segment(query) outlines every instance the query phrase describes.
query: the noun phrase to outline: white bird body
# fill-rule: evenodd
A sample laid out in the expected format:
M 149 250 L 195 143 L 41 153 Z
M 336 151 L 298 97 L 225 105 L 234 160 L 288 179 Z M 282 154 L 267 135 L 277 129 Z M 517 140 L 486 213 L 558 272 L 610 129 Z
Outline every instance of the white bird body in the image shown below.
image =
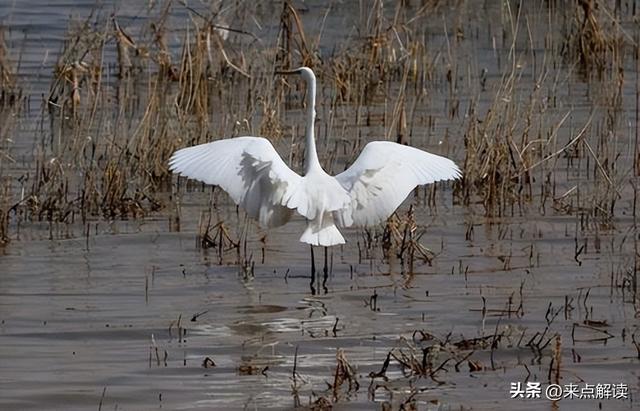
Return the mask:
M 386 220 L 413 190 L 416 186 L 460 177 L 460 171 L 453 161 L 418 149 L 390 142 L 380 141 L 368 143 L 351 167 L 334 177 L 326 173 L 320 165 L 316 151 L 314 135 L 315 105 L 315 76 L 309 68 L 303 67 L 293 71 L 301 74 L 307 82 L 307 114 L 305 158 L 305 173 L 303 177 L 288 167 L 268 140 L 260 137 L 240 137 L 220 140 L 175 151 L 170 161 L 171 170 L 193 179 L 219 186 L 254 219 L 263 227 L 276 227 L 288 223 L 294 211 L 307 219 L 307 227 L 299 240 L 312 245 L 331 246 L 346 242 L 335 224 L 343 227 L 376 225 Z

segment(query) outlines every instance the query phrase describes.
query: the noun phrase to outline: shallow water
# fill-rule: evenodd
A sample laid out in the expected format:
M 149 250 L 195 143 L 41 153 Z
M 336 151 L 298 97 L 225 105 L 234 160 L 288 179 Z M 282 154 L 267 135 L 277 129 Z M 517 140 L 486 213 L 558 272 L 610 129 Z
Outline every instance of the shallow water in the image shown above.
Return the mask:
M 508 243 L 516 250 L 527 247 L 529 240 L 499 241 L 488 236 L 481 247 L 466 244 L 460 224 L 448 224 L 437 216 L 428 243 L 444 241 L 445 250 L 432 267 L 422 267 L 410 278 L 384 271 L 382 266 L 357 265 L 351 277 L 349 259 L 354 250 L 334 251 L 334 270 L 326 284 L 327 290 L 317 295 L 310 294 L 305 246 L 292 246 L 289 239 L 301 226 L 295 224 L 275 234 L 264 265 L 258 264 L 253 278 L 244 279 L 236 267 L 211 264 L 193 247 L 193 232 L 168 233 L 160 227 L 146 227 L 121 234 L 94 236 L 87 245 L 83 240 L 30 241 L 21 247 L 11 247 L 3 258 L 2 295 L 2 400 L 4 409 L 84 409 L 97 405 L 105 386 L 104 408 L 133 409 L 167 408 L 171 409 L 265 407 L 289 408 L 293 405 L 290 386 L 294 350 L 298 349 L 297 369 L 304 380 L 301 397 L 324 390 L 333 373 L 336 348 L 343 348 L 361 378 L 362 389 L 343 402 L 344 407 L 372 408 L 366 393 L 367 374 L 379 370 L 388 350 L 398 344 L 399 335 L 410 339 L 413 330 L 423 330 L 442 337 L 451 332 L 454 340 L 492 334 L 498 319 L 490 314 L 483 326 L 481 295 L 486 298 L 488 309 L 503 309 L 508 298 L 525 281 L 522 318 L 500 318 L 501 326 L 513 327 L 512 345 L 518 340 L 520 330 L 543 330 L 547 305 L 562 306 L 565 294 L 575 298 L 579 289 L 592 288 L 587 304 L 595 319 L 609 322 L 606 330 L 614 336 L 606 345 L 601 342 L 571 342 L 571 325 L 585 315 L 580 303 L 567 319 L 559 318 L 552 330 L 562 335 L 565 351 L 577 350 L 582 362 L 574 363 L 565 358 L 563 369 L 564 378 L 598 382 L 634 382 L 638 376 L 629 342 L 620 338 L 623 327 L 630 331 L 637 323 L 630 305 L 621 303 L 622 295 L 610 289 L 599 257 L 586 258 L 581 268 L 567 260 L 546 264 L 544 256 L 570 254 L 573 239 L 552 233 L 562 231 L 566 221 L 546 222 L 548 235 L 534 243 L 541 258 L 540 266 L 528 267 L 527 257 L 517 251 L 510 270 L 500 270 L 492 251 Z M 463 364 L 461 371 L 442 374 L 443 386 L 423 378 L 415 383 L 428 389 L 420 397 L 447 407 L 489 408 L 495 403 L 504 403 L 510 382 L 522 380 L 528 366 L 535 380 L 544 380 L 549 366 L 547 358 L 538 365 L 530 348 L 503 347 L 495 353 L 496 370 L 470 373 Z M 481 349 L 472 357 L 489 367 L 489 352 Z M 378 312 L 364 304 L 375 290 L 378 296 Z M 520 409 L 539 409 L 540 404 L 513 400 Z M 459 261 L 470 268 L 467 277 L 454 273 Z M 213 359 L 217 367 L 204 369 L 201 364 L 206 357 Z M 254 366 L 256 375 L 243 375 L 242 367 Z M 187 334 L 181 339 L 178 335 L 177 319 Z M 522 221 L 512 226 L 519 229 L 530 223 Z M 631 408 L 630 401 L 613 405 Z M 335 337 L 331 330 L 339 317 Z M 595 333 L 587 330 L 585 338 L 592 338 Z M 292 268 L 285 280 L 284 267 Z M 586 400 L 575 400 L 576 407 Z M 377 400 L 387 399 L 383 392 Z
M 407 201 L 401 213 L 414 203 L 418 223 L 427 229 L 421 243 L 436 253 L 432 265 L 416 263 L 414 274 L 404 273 L 398 260 L 385 263 L 378 245 L 370 257 L 362 257 L 366 235 L 357 230 L 345 230 L 347 245 L 331 249 L 332 270 L 323 282 L 321 250 L 316 250 L 317 279 L 311 282 L 309 247 L 296 241 L 305 226 L 300 219 L 267 233 L 265 246 L 260 240 L 264 232 L 251 225 L 248 246 L 256 266 L 252 275 L 231 262 L 233 252 L 219 265 L 216 251 L 195 246 L 200 212 L 210 202 L 208 191 L 182 193 L 181 230 L 176 232 L 168 211 L 131 221 L 94 221 L 87 237 L 82 226 L 60 226 L 43 223 L 22 224 L 0 256 L 0 408 L 4 410 L 167 409 L 285 409 L 312 404 L 320 395 L 333 400 L 335 409 L 374 409 L 389 401 L 396 409 L 413 394 L 418 409 L 634 409 L 640 386 L 639 359 L 630 335 L 638 332 L 638 320 L 631 295 L 620 285 L 633 265 L 632 224 L 633 196 L 623 188 L 614 228 L 577 232 L 581 218 L 531 206 L 508 217 L 485 219 L 480 205 L 463 206 L 453 199 L 452 184 L 440 184 L 434 206 L 425 206 L 424 191 Z M 34 102 L 49 82 L 50 63 L 59 48 L 69 14 L 87 14 L 94 2 L 52 5 L 32 0 L 0 6 L 0 19 L 13 30 L 12 42 L 26 32 L 22 59 Z M 511 382 L 548 381 L 555 342 L 560 342 L 561 383 L 623 383 L 629 385 L 630 399 L 586 400 L 508 399 Z M 489 71 L 491 80 L 499 80 L 507 47 L 499 42 L 500 5 L 470 2 L 463 15 L 475 40 L 455 50 Z M 432 341 L 418 341 L 416 329 L 450 342 L 433 360 L 436 365 L 455 357 L 435 376 L 405 376 L 396 360 L 388 366 L 386 387 L 370 395 L 371 374 L 380 371 L 389 350 L 415 348 L 419 358 Z M 434 115 L 438 123 L 414 142 L 424 148 L 452 156 L 459 164 L 463 161 L 463 119 L 444 117 L 446 92 L 437 88 L 432 104 L 421 111 L 422 118 Z M 559 103 L 549 116 L 557 116 L 572 108 L 571 125 L 561 130 L 564 140 L 583 125 L 591 107 L 585 86 L 576 79 L 569 90 L 559 89 Z M 342 36 L 353 34 L 349 6 L 333 2 L 322 47 L 327 51 Z M 326 384 L 333 384 L 337 350 L 341 348 L 356 371 L 360 389 L 347 393 L 344 386 L 336 399 Z M 441 17 L 431 20 L 429 43 L 444 51 L 446 26 L 457 14 L 446 8 Z M 495 351 L 488 346 L 457 349 L 454 344 L 491 335 L 504 333 Z M 321 2 L 311 2 L 302 17 L 312 33 L 326 11 Z M 33 146 L 27 123 L 16 141 L 16 151 L 27 159 Z M 548 326 L 545 336 L 559 335 L 539 353 L 525 343 Z M 119 3 L 118 14 L 135 28 L 142 9 Z M 230 228 L 239 232 L 243 224 L 232 206 L 222 206 Z M 565 190 L 589 177 L 566 172 L 558 185 Z M 267 6 L 261 24 L 265 37 L 274 30 Z M 466 356 L 483 367 L 473 373 L 465 359 L 456 370 L 452 364 Z M 630 103 L 625 110 L 625 119 L 636 128 L 635 113 Z M 623 88 L 626 100 L 636 99 L 632 81 Z M 620 164 L 631 164 L 630 152 L 621 148 Z M 175 20 L 185 18 L 185 10 L 175 6 Z M 621 138 L 621 145 L 632 145 L 632 133 Z M 537 38 L 544 35 L 544 26 L 532 26 Z M 292 387 L 295 365 L 298 400 Z M 216 366 L 204 368 L 205 358 L 212 359 Z M 576 257 L 578 242 L 586 248 Z M 490 105 L 491 93 L 480 100 Z M 379 377 L 372 384 L 384 385 Z

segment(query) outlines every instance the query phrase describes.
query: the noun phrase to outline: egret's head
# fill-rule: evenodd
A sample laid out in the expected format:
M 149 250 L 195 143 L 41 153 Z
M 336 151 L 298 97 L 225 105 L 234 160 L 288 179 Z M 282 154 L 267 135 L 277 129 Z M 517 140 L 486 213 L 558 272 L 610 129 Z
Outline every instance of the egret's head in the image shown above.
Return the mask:
M 315 84 L 315 76 L 313 72 L 310 68 L 306 67 L 300 67 L 292 70 L 288 70 L 276 71 L 275 74 L 280 74 L 284 75 L 297 74 L 301 75 L 305 81 L 309 84 Z

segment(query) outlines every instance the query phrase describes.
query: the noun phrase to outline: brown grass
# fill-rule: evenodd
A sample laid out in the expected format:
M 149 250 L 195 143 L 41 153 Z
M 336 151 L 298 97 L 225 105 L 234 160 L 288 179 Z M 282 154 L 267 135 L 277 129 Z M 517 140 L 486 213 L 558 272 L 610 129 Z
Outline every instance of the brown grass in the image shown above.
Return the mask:
M 22 110 L 24 101 L 12 55 L 5 39 L 5 28 L 0 25 L 0 247 L 9 241 L 10 235 L 9 228 L 11 208 L 15 198 L 14 188 L 15 180 L 13 175 L 9 174 L 8 170 L 15 160 L 11 155 L 11 149 L 13 141 L 13 129 L 16 125 L 16 119 Z

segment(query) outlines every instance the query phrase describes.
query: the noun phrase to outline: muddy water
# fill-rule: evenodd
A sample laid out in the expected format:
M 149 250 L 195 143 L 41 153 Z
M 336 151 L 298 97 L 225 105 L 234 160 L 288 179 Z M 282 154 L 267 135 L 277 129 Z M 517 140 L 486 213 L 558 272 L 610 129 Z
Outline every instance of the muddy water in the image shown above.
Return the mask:
M 628 238 L 632 220 L 632 198 L 625 189 L 614 229 L 579 233 L 579 242 L 587 247 L 576 256 L 578 217 L 535 207 L 498 219 L 484 219 L 481 205 L 465 207 L 453 201 L 451 185 L 441 185 L 432 207 L 420 199 L 407 201 L 415 205 L 418 222 L 428 231 L 421 242 L 437 254 L 431 265 L 416 263 L 414 274 L 405 274 L 397 260 L 385 265 L 379 245 L 369 258 L 363 254 L 365 235 L 357 230 L 345 230 L 347 245 L 331 249 L 332 270 L 324 280 L 319 266 L 316 281 L 311 282 L 309 248 L 297 242 L 304 225 L 300 220 L 268 233 L 264 245 L 260 240 L 264 233 L 251 226 L 248 247 L 255 263 L 252 276 L 233 264 L 219 264 L 215 250 L 201 250 L 195 245 L 199 213 L 209 203 L 207 193 L 184 193 L 180 232 L 171 231 L 170 217 L 161 213 L 140 221 L 94 222 L 87 237 L 83 227 L 51 227 L 46 224 L 23 225 L 0 257 L 0 408 L 4 410 L 167 409 L 286 409 L 313 403 L 321 395 L 334 401 L 336 409 L 374 409 L 389 401 L 395 409 L 413 395 L 418 409 L 634 409 L 640 382 L 637 354 L 630 336 L 639 330 L 632 298 L 620 285 L 633 263 L 632 240 Z M 0 15 L 15 33 L 26 32 L 24 63 L 36 96 L 47 83 L 49 65 L 60 45 L 68 15 L 88 13 L 93 1 L 72 6 L 28 1 L 0 5 Z M 547 384 L 556 341 L 561 357 L 561 383 L 623 383 L 629 386 L 630 400 L 567 399 L 560 401 L 508 399 L 511 382 L 538 381 Z M 500 20 L 499 6 L 478 4 L 479 16 L 468 12 L 465 17 L 478 32 L 472 60 L 488 69 L 491 78 L 499 78 L 502 67 L 497 55 L 505 56 L 509 47 L 495 44 L 498 28 L 485 22 Z M 418 360 L 433 340 L 419 341 L 418 329 L 449 344 L 430 360 L 438 366 L 456 354 L 435 376 L 406 376 L 397 362 L 392 360 L 385 376 L 372 381 L 368 374 L 380 372 L 389 350 L 416 348 Z M 462 120 L 443 117 L 444 92 L 424 111 L 439 118 L 434 132 L 418 142 L 424 148 L 443 153 L 440 135 L 451 134 L 444 146 L 455 147 L 446 153 L 462 163 Z M 337 349 L 342 349 L 355 372 L 360 388 L 347 393 L 345 384 L 336 399 L 327 384 L 333 384 Z M 329 14 L 324 48 L 351 32 L 348 7 L 336 4 Z M 588 100 L 578 80 L 564 102 L 575 109 L 572 120 L 579 129 L 589 113 Z M 456 14 L 449 9 L 432 26 L 430 42 L 444 49 L 446 25 Z M 454 344 L 494 335 L 498 330 L 503 336 L 494 351 L 488 346 L 459 349 Z M 314 2 L 303 16 L 311 31 L 327 10 Z M 538 352 L 525 344 L 539 333 L 560 336 Z M 124 5 L 117 11 L 135 22 L 142 11 Z M 227 208 L 233 231 L 241 225 L 231 206 Z M 453 365 L 467 355 L 482 369 L 472 372 L 467 360 Z M 27 153 L 33 142 L 20 139 L 16 144 Z M 184 9 L 176 8 L 176 20 L 184 16 Z M 633 83 L 624 92 L 633 99 Z M 636 124 L 631 107 L 626 118 Z M 316 262 L 321 265 L 322 253 L 316 250 Z M 208 357 L 216 366 L 203 367 Z

